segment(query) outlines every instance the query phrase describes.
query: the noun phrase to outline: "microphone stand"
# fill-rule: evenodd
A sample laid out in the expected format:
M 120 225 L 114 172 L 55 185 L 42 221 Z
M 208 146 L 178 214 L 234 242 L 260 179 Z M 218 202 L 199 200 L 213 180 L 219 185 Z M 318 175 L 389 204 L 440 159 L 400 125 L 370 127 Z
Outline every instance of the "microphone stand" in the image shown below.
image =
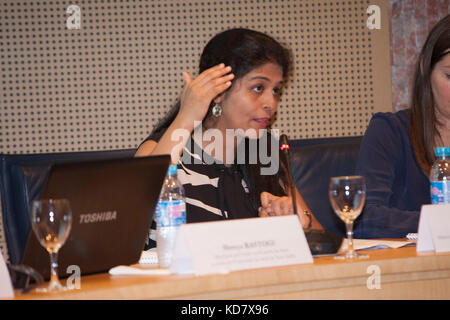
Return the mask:
M 289 145 L 287 136 L 283 133 L 280 137 L 281 143 L 280 150 L 284 153 L 286 162 L 287 172 L 288 181 L 290 189 L 292 199 L 292 203 L 295 216 L 296 215 L 298 215 L 297 211 L 296 200 L 296 194 L 292 176 L 292 173 L 290 165 L 289 149 Z
M 344 238 L 340 236 L 328 231 L 324 230 L 312 230 L 310 229 L 312 218 L 311 214 L 309 214 L 310 224 L 308 228 L 304 230 L 307 241 L 312 254 L 314 255 L 325 254 L 332 254 L 337 252 Z M 296 200 L 296 196 L 295 185 L 293 181 L 292 173 L 290 163 L 288 138 L 284 133 L 280 137 L 281 144 L 280 149 L 285 156 L 287 173 L 288 181 L 292 199 L 294 214 L 298 215 L 297 211 Z

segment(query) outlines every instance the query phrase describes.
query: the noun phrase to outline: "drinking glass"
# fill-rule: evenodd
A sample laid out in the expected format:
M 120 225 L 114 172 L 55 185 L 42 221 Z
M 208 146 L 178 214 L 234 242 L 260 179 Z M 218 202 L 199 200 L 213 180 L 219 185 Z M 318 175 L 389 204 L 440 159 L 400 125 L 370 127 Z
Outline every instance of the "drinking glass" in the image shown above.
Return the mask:
M 329 197 L 332 207 L 335 212 L 346 225 L 347 241 L 347 249 L 344 255 L 337 256 L 337 258 L 352 259 L 360 257 L 368 257 L 366 256 L 359 256 L 353 248 L 353 225 L 354 221 L 360 214 L 365 204 L 366 192 L 366 187 L 364 177 L 360 176 L 342 176 L 340 177 L 333 177 L 330 179 L 329 190 Z
M 40 243 L 47 251 L 50 256 L 50 264 L 51 272 L 50 281 L 48 287 L 43 289 L 37 289 L 40 291 L 50 292 L 51 291 L 65 290 L 67 288 L 59 282 L 58 275 L 58 252 L 67 239 L 71 229 L 72 217 L 72 213 L 69 201 L 66 199 L 44 199 L 42 200 L 37 200 L 32 202 L 31 213 L 31 220 L 32 228 Z

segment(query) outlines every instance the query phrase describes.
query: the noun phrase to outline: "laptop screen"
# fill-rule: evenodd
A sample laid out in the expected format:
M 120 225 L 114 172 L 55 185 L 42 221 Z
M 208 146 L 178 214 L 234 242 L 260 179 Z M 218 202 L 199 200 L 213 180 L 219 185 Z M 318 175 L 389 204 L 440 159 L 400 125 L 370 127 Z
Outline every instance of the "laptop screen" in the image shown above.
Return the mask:
M 112 266 L 133 264 L 138 262 L 148 236 L 151 221 L 171 157 L 163 155 L 136 158 L 101 160 L 66 163 L 53 165 L 40 198 L 65 198 L 70 201 L 72 212 L 72 229 L 66 242 L 59 251 L 58 257 L 59 265 L 58 273 L 60 277 L 69 276 L 67 268 L 72 265 L 78 266 L 82 274 L 87 274 L 108 271 Z M 22 263 L 33 267 L 47 279 L 50 275 L 49 255 L 39 243 L 31 228 L 23 257 Z

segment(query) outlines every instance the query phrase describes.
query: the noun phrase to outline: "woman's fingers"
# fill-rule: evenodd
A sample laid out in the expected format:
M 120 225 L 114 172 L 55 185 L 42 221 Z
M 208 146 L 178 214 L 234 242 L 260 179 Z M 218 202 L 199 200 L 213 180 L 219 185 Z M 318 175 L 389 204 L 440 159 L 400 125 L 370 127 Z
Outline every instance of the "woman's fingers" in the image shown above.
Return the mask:
M 231 69 L 230 67 L 226 67 L 222 64 L 211 68 L 203 72 L 193 80 L 187 72 L 183 72 L 184 83 L 183 98 L 193 100 L 192 102 L 198 103 L 202 101 L 209 106 L 212 100 L 231 86 L 231 82 L 234 78 L 234 74 L 230 73 Z
M 206 70 L 194 79 L 187 72 L 183 72 L 184 86 L 181 98 L 181 104 L 179 116 L 188 121 L 202 121 L 206 115 L 210 105 L 213 100 L 214 99 L 225 91 L 231 86 L 234 76 L 231 72 L 230 74 L 231 68 L 221 64 L 222 65 L 215 66 Z
M 192 85 L 200 88 L 204 88 L 206 91 L 210 90 L 227 82 L 232 80 L 235 76 L 231 73 L 231 67 L 225 67 L 222 63 L 221 65 L 213 67 L 204 71 L 198 76 L 193 81 Z
M 290 198 L 286 197 L 280 197 L 280 198 L 272 202 L 272 209 L 276 216 L 277 215 L 287 215 L 291 214 L 291 210 L 292 204 L 290 201 Z
M 218 78 L 223 76 L 231 72 L 231 67 L 227 66 L 226 67 L 223 63 L 208 69 L 204 71 L 200 74 L 197 76 L 195 80 L 201 85 L 203 85 L 212 79 Z
M 232 82 L 228 80 L 224 83 L 219 84 L 213 88 L 213 99 L 217 96 L 224 92 L 225 91 L 231 86 Z
M 263 208 L 267 208 L 269 207 L 271 202 L 273 198 L 273 195 L 267 192 L 261 192 L 260 198 L 261 200 L 261 204 Z
M 289 215 L 293 213 L 292 204 L 291 198 L 285 196 L 281 197 L 275 196 L 267 192 L 261 192 L 261 210 L 265 214 L 271 216 Z
M 199 94 L 210 100 L 214 99 L 215 97 L 223 92 L 231 86 L 231 82 L 234 78 L 234 74 L 230 73 L 231 69 L 229 66 L 225 68 L 221 68 L 217 70 L 207 70 L 205 74 L 203 73 L 193 80 L 191 84 L 192 89 L 199 92 Z
M 188 72 L 183 72 L 184 85 L 186 86 L 190 84 L 192 80 Z
M 263 207 L 259 207 L 258 212 L 259 217 L 267 217 L 271 215 L 263 208 Z
M 211 101 L 218 96 L 228 89 L 231 86 L 234 75 L 230 74 L 223 77 L 211 80 L 206 84 L 202 87 L 202 89 L 207 97 L 207 99 Z

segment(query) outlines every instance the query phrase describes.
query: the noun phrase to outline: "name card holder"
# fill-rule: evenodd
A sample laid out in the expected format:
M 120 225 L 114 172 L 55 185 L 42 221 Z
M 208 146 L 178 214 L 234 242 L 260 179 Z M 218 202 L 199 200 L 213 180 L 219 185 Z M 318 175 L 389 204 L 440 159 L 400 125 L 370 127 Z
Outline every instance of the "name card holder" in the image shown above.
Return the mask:
M 422 205 L 419 223 L 418 238 L 416 250 L 419 252 L 424 251 L 446 252 L 450 252 L 450 204 L 437 204 L 433 205 Z
M 203 275 L 217 273 L 225 273 L 240 270 L 278 266 L 298 264 L 313 263 L 313 259 L 302 228 L 297 216 L 291 215 L 289 216 L 258 218 L 187 224 L 180 227 L 175 244 L 172 263 L 170 273 Z

